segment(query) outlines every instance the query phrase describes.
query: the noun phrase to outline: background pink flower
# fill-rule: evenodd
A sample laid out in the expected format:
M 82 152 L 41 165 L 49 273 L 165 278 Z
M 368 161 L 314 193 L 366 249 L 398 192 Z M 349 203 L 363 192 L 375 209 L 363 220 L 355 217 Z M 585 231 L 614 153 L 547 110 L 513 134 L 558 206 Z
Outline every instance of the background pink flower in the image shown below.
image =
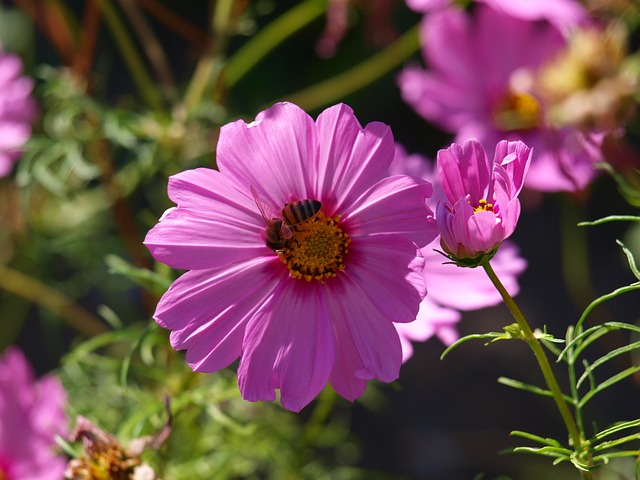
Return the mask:
M 423 299 L 416 321 L 408 323 L 395 323 L 402 343 L 403 362 L 409 359 L 413 352 L 412 341 L 425 341 L 435 335 L 444 345 L 449 345 L 459 338 L 457 324 L 461 318 L 460 311 L 475 310 L 499 304 L 502 300 L 501 296 L 482 269 L 474 268 L 461 268 L 446 262 L 446 258 L 436 251 L 441 249 L 439 236 L 420 250 L 425 260 L 423 276 L 429 294 Z M 447 200 L 438 180 L 435 164 L 421 155 L 408 153 L 401 145 L 396 144 L 396 154 L 390 169 L 390 174 L 405 174 L 419 176 L 433 184 L 434 192 L 426 203 L 435 211 L 438 201 Z M 527 265 L 526 260 L 519 255 L 519 250 L 513 242 L 505 241 L 491 261 L 491 265 L 510 295 L 515 296 L 519 291 L 518 276 L 523 273 Z
M 59 480 L 63 477 L 66 461 L 65 457 L 55 455 L 53 451 L 56 445 L 54 439 L 54 435 L 67 436 L 67 423 L 63 408 L 66 402 L 66 395 L 60 382 L 55 377 L 49 376 L 36 380 L 33 371 L 21 351 L 14 347 L 9 347 L 0 358 L 0 478 L 11 480 Z
M 28 77 L 22 76 L 22 63 L 19 57 L 0 51 L 0 177 L 8 175 L 11 171 L 14 163 L 20 156 L 23 147 L 31 135 L 31 123 L 37 114 L 37 106 L 31 95 L 33 88 L 33 80 Z
M 546 20 L 563 30 L 573 27 L 588 20 L 588 14 L 584 7 L 576 0 L 475 0 L 479 3 L 484 3 L 513 17 L 528 20 Z M 438 9 L 451 6 L 455 0 L 406 0 L 407 5 L 414 10 L 423 13 L 428 13 Z
M 169 179 L 169 196 L 176 204 L 148 234 L 145 242 L 155 258 L 175 268 L 191 270 L 175 282 L 159 302 L 154 318 L 162 326 L 171 330 L 172 347 L 187 350 L 186 359 L 194 371 L 211 372 L 226 367 L 239 357 L 238 380 L 243 399 L 253 400 L 275 400 L 275 389 L 279 389 L 283 406 L 296 412 L 309 403 L 329 382 L 340 395 L 352 401 L 364 392 L 367 380 L 375 378 L 387 382 L 398 378 L 402 347 L 392 323 L 414 321 L 425 291 L 421 273 L 424 262 L 417 248 L 431 242 L 437 233 L 424 199 L 432 194 L 430 183 L 406 176 L 386 176 L 395 151 L 390 127 L 376 122 L 362 128 L 349 107 L 341 104 L 323 111 L 316 122 L 297 106 L 283 102 L 259 114 L 251 125 L 239 120 L 222 128 L 217 149 L 218 171 L 201 169 L 183 172 Z M 265 246 L 266 226 L 251 189 L 255 189 L 269 217 L 275 217 L 287 202 L 312 198 L 323 203 L 316 221 L 306 223 L 278 253 Z M 309 282 L 295 277 L 311 263 L 311 254 L 301 253 L 307 247 L 315 252 L 313 262 L 334 261 L 324 275 L 309 274 Z M 321 243 L 330 238 L 329 253 L 312 246 L 311 237 Z
M 600 149 L 601 136 L 596 133 L 584 134 L 577 129 L 566 127 L 558 128 L 548 125 L 545 113 L 545 107 L 521 79 L 524 72 L 534 71 L 551 59 L 567 44 L 562 32 L 550 23 L 513 17 L 487 5 L 480 5 L 471 13 L 454 8 L 447 8 L 426 16 L 421 27 L 424 59 L 429 68 L 424 70 L 416 66 L 408 66 L 397 78 L 403 99 L 426 119 L 446 130 L 456 132 L 455 143 L 461 143 L 470 138 L 476 138 L 489 150 L 500 140 L 521 140 L 537 151 L 527 178 L 527 187 L 542 191 L 574 191 L 584 189 L 595 174 L 593 163 L 602 159 Z

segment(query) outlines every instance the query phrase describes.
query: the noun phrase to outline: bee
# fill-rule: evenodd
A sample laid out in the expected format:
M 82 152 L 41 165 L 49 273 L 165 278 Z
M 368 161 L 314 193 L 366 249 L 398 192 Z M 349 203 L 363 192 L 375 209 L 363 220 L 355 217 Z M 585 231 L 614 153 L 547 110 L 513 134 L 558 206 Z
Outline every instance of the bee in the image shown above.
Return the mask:
M 314 217 L 319 211 L 322 205 L 320 201 L 313 199 L 308 199 L 287 203 L 283 207 L 280 218 L 272 214 L 267 214 L 267 208 L 264 203 L 258 195 L 253 185 L 249 185 L 257 206 L 266 224 L 266 246 L 275 251 L 280 250 L 284 248 L 288 240 L 292 238 L 292 232 L 291 228 L 304 222 Z

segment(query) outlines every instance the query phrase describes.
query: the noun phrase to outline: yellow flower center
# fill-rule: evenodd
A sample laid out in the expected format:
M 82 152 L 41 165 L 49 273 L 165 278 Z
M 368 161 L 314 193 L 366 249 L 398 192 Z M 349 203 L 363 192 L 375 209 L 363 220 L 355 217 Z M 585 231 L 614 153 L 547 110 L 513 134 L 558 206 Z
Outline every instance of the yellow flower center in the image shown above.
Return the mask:
M 541 121 L 541 109 L 540 104 L 534 96 L 524 92 L 510 92 L 498 104 L 493 113 L 493 117 L 495 124 L 499 129 L 505 131 L 524 130 L 537 127 Z
M 315 216 L 296 225 L 291 226 L 292 236 L 278 253 L 282 262 L 286 264 L 292 277 L 298 279 L 303 279 L 309 282 L 314 279 L 323 283 L 325 279 L 335 277 L 337 273 L 345 268 L 344 259 L 348 251 L 348 246 L 351 240 L 345 232 L 339 226 L 339 215 L 327 219 L 322 212 L 318 212 Z
M 481 211 L 493 211 L 493 204 L 489 203 L 484 199 L 480 199 L 479 202 L 478 206 L 473 208 L 474 213 L 477 213 Z

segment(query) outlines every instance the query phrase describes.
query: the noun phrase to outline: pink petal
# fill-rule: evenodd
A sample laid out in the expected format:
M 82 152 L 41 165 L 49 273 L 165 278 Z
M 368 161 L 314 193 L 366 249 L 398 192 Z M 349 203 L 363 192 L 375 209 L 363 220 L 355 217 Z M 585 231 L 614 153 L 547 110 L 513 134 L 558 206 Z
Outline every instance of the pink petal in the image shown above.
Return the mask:
M 243 354 L 238 370 L 238 381 L 243 398 L 250 401 L 275 399 L 275 389 L 280 388 L 283 407 L 298 412 L 311 401 L 325 387 L 335 360 L 335 342 L 331 319 L 323 302 L 323 285 L 316 283 L 309 284 L 302 281 L 295 280 L 283 284 L 282 289 L 264 303 L 247 327 L 243 349 Z
M 248 190 L 252 184 L 271 208 L 278 212 L 287 201 L 318 197 L 311 180 L 317 176 L 315 172 L 318 146 L 316 127 L 312 118 L 300 108 L 290 103 L 278 103 L 258 115 L 254 123 L 247 124 L 241 120 L 225 125 L 221 129 L 217 150 L 217 163 L 220 170 L 228 179 L 233 179 L 237 185 L 243 185 Z
M 218 267 L 260 256 L 275 256 L 274 252 L 267 248 L 264 242 L 265 230 L 265 223 L 254 200 L 250 195 L 249 191 L 237 186 L 219 172 L 208 169 L 198 169 L 183 172 L 169 178 L 169 194 L 179 207 L 168 210 L 157 225 L 148 232 L 144 242 L 156 259 L 175 268 L 184 269 L 205 269 Z
M 486 199 L 487 190 L 490 183 L 491 167 L 483 147 L 476 139 L 470 139 L 461 145 L 453 144 L 446 150 L 440 150 L 437 155 L 437 161 L 438 177 L 443 190 L 448 200 L 453 203 L 469 195 L 472 203 L 476 205 L 480 199 Z
M 350 207 L 350 211 L 343 218 L 345 227 L 352 237 L 380 234 L 399 234 L 405 236 L 421 246 L 430 242 L 437 234 L 437 227 L 433 219 L 433 212 L 425 203 L 427 198 L 431 196 L 433 189 L 430 183 L 421 180 L 417 178 L 405 176 L 396 176 L 383 179 L 371 188 Z
M 385 177 L 395 152 L 395 146 L 390 127 L 379 122 L 372 122 L 363 129 L 354 114 L 351 108 L 343 104 L 339 104 L 326 110 L 319 115 L 317 121 L 319 148 L 318 163 L 315 167 L 316 189 L 322 199 L 325 210 L 330 215 L 345 212 L 357 198 L 373 184 Z
M 362 293 L 366 295 L 369 308 L 374 308 L 384 317 L 393 322 L 412 322 L 416 317 L 420 303 L 426 292 L 423 276 L 424 260 L 414 244 L 403 237 L 392 235 L 380 235 L 355 239 L 351 243 L 345 270 L 338 275 L 349 277 L 349 282 L 366 288 Z M 345 298 L 345 302 L 352 303 L 356 301 Z
M 277 258 L 269 259 L 263 257 L 237 263 L 229 267 L 215 270 L 200 270 L 188 272 L 174 282 L 159 302 L 154 317 L 158 324 L 171 330 L 171 345 L 178 350 L 187 349 L 187 362 L 194 371 L 212 372 L 226 367 L 240 356 L 246 325 L 260 307 L 289 273 Z
M 352 401 L 364 392 L 367 380 L 376 378 L 384 382 L 389 382 L 398 378 L 402 356 L 399 338 L 392 322 L 380 312 L 360 285 L 358 280 L 344 274 L 340 281 L 327 284 L 333 292 L 325 296 L 333 323 L 337 341 L 335 365 L 330 377 L 330 382 L 336 392 L 345 398 Z

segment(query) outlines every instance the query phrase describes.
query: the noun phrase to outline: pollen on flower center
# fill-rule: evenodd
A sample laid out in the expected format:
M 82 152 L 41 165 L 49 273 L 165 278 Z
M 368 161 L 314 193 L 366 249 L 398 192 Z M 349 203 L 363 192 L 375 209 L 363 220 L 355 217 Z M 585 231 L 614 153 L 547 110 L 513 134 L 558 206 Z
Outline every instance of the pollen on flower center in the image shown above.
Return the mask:
M 339 226 L 339 215 L 327 218 L 321 211 L 314 217 L 291 227 L 292 237 L 278 253 L 281 261 L 287 265 L 293 278 L 305 280 L 309 282 L 314 279 L 323 282 L 326 278 L 335 277 L 337 273 L 345 268 L 344 261 L 351 239 Z
M 493 118 L 496 125 L 499 129 L 505 131 L 524 130 L 534 128 L 540 125 L 541 117 L 541 109 L 539 101 L 533 96 L 525 92 L 509 92 L 497 105 L 493 112 Z
M 479 205 L 473 208 L 474 213 L 477 213 L 481 211 L 489 211 L 493 212 L 493 204 L 489 203 L 484 199 L 482 199 L 478 201 Z

